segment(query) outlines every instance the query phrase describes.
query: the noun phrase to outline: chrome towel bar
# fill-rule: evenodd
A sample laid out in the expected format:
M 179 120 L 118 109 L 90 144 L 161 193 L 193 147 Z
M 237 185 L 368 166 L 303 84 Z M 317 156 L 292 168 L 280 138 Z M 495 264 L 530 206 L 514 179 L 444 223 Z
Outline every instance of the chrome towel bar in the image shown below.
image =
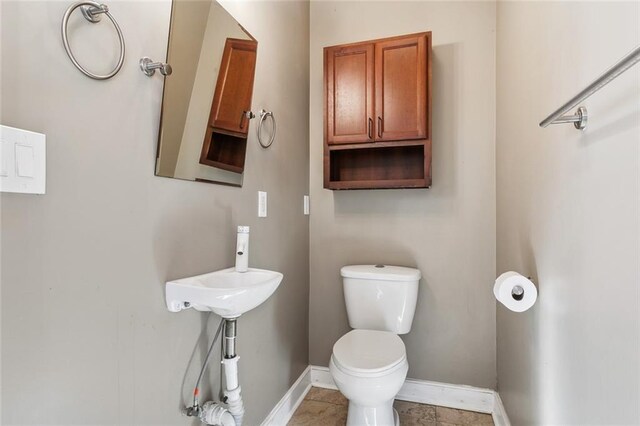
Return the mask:
M 119 72 L 123 64 L 125 56 L 125 44 L 122 32 L 116 21 L 109 12 L 109 8 L 105 5 L 92 1 L 82 1 L 71 5 L 64 14 L 61 28 L 63 43 L 67 54 L 74 65 L 84 74 L 92 79 L 101 80 L 105 80 L 111 78 Z M 119 38 L 120 52 L 118 63 L 112 71 L 104 75 L 95 74 L 87 70 L 79 64 L 72 52 L 69 44 L 67 30 L 70 15 L 80 6 L 82 13 L 86 20 L 92 23 L 98 23 L 101 19 L 101 14 L 105 15 L 110 19 L 116 30 Z
M 538 124 L 544 128 L 551 124 L 573 123 L 576 128 L 581 130 L 586 127 L 587 119 L 587 110 L 584 106 L 579 107 L 575 114 L 566 116 L 563 115 L 613 80 L 627 70 L 640 61 L 640 46 L 637 47 L 606 71 L 599 77 L 576 95 Z

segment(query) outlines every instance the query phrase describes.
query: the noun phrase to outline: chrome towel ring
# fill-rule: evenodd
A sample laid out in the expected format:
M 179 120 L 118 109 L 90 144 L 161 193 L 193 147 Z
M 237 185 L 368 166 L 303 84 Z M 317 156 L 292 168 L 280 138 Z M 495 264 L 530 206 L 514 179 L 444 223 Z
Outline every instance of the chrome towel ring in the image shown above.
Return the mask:
M 104 4 L 100 4 L 93 1 L 81 1 L 70 6 L 65 13 L 63 17 L 61 30 L 64 47 L 68 56 L 74 65 L 84 74 L 92 79 L 101 80 L 105 80 L 111 78 L 119 72 L 123 64 L 125 56 L 125 44 L 122 32 L 119 26 L 109 11 L 108 7 Z M 74 56 L 69 45 L 67 31 L 68 21 L 71 15 L 80 6 L 82 13 L 86 20 L 92 23 L 100 22 L 102 14 L 106 15 L 112 22 L 118 34 L 120 47 L 120 54 L 118 62 L 115 68 L 109 73 L 105 75 L 100 75 L 92 73 L 81 66 Z
M 263 148 L 267 148 L 271 146 L 275 138 L 276 132 L 276 122 L 273 113 L 269 111 L 262 109 L 260 112 L 260 118 L 257 129 L 257 133 L 258 141 Z M 264 143 L 262 139 L 262 128 L 265 121 L 267 117 L 270 117 L 272 122 L 273 127 L 271 136 L 269 138 L 268 142 Z

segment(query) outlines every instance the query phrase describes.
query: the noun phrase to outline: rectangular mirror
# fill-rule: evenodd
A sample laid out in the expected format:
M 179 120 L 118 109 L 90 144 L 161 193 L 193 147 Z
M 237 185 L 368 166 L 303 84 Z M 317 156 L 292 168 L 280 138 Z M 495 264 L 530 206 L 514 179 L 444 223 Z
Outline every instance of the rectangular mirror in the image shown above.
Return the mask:
M 216 1 L 191 1 L 173 0 L 167 58 L 173 72 L 165 78 L 155 175 L 188 180 L 242 186 L 246 152 L 257 50 L 257 41 Z

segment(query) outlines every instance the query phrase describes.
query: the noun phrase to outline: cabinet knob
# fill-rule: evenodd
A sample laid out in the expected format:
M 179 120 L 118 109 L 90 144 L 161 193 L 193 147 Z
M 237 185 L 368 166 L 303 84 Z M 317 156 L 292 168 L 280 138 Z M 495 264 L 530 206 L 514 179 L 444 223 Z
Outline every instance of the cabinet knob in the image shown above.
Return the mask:
M 382 129 L 383 121 L 381 117 L 379 115 L 378 117 L 378 137 L 381 138 L 382 136 Z
M 369 117 L 368 120 L 368 137 L 369 139 L 373 139 L 372 132 L 372 125 L 373 121 L 371 117 Z

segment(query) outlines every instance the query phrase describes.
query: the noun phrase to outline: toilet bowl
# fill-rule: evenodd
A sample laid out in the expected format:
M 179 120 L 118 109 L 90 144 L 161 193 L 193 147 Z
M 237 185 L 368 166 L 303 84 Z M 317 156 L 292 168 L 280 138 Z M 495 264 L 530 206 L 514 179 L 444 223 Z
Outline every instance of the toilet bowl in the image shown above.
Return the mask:
M 398 336 L 391 332 L 371 330 L 353 330 L 345 335 L 336 342 L 330 362 L 329 368 L 337 387 L 349 401 L 347 426 L 361 426 L 365 425 L 388 426 L 399 425 L 398 415 L 393 408 L 394 398 L 401 388 L 407 375 L 408 367 L 404 344 Z
M 354 265 L 342 267 L 341 272 L 349 324 L 353 329 L 338 340 L 334 345 L 329 368 L 337 387 L 349 401 L 347 426 L 399 426 L 399 418 L 393 407 L 394 398 L 403 385 L 408 369 L 405 346 L 398 334 L 409 334 L 414 316 L 421 273 L 418 269 L 395 266 L 379 265 Z

